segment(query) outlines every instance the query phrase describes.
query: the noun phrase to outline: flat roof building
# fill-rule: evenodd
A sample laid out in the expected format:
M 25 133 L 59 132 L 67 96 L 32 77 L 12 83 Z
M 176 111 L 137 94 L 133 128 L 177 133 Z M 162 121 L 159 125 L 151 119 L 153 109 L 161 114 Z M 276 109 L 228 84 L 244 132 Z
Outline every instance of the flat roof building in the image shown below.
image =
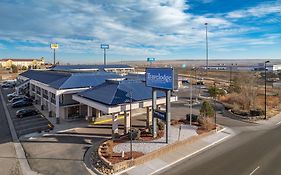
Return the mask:
M 6 68 L 11 68 L 13 64 L 14 65 L 20 67 L 24 67 L 29 68 L 27 67 L 41 66 L 45 64 L 45 62 L 44 58 L 38 59 L 26 59 L 18 58 L 20 59 L 8 58 L 4 58 L 6 59 L 1 59 L 0 62 L 1 67 Z

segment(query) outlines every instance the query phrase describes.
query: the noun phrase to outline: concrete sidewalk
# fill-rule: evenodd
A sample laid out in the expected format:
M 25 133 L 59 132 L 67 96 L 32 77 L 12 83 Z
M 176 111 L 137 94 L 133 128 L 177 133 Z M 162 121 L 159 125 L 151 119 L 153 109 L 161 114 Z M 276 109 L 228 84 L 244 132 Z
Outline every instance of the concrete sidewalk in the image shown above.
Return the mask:
M 128 175 L 141 175 L 145 174 L 147 175 L 159 173 L 170 167 L 170 166 L 179 162 L 182 160 L 195 155 L 217 144 L 230 137 L 230 136 L 234 136 L 235 134 L 231 129 L 227 128 L 226 128 L 214 134 L 210 135 L 194 142 L 195 143 L 185 145 L 185 146 L 180 147 L 180 148 L 162 155 L 157 158 L 147 162 L 141 165 L 130 168 L 122 172 L 117 173 L 117 174 Z

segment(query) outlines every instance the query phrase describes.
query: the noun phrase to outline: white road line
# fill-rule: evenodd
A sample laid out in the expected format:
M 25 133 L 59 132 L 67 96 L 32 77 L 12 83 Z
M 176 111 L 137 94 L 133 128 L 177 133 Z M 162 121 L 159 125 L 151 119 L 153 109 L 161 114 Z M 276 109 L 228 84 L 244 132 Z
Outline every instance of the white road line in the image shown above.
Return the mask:
M 148 175 L 152 175 L 169 167 L 187 158 L 192 156 L 205 150 L 221 142 L 231 136 L 232 135 L 228 135 L 224 137 L 204 147 L 194 152 L 179 159 L 159 169 L 154 171 L 155 172 L 153 172 Z
M 259 166 L 255 168 L 249 175 L 252 175 L 261 167 Z
M 276 125 L 280 125 L 281 123 L 281 122 L 280 120 L 277 124 L 276 122 Z

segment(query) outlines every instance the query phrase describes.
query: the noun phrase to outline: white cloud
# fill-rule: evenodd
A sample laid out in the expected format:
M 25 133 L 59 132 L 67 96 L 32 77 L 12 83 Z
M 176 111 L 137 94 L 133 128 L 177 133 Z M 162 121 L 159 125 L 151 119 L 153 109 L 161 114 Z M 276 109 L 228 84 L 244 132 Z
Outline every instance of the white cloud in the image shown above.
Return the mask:
M 245 9 L 234 11 L 231 12 L 227 14 L 227 17 L 230 18 L 239 18 L 256 17 L 263 17 L 267 15 L 274 14 L 280 15 L 281 17 L 281 3 L 280 1 L 274 2 L 271 1 L 270 3 L 265 3 L 258 5 L 254 7 L 252 7 Z
M 40 51 L 48 51 L 50 42 L 56 42 L 60 44 L 60 52 L 71 53 L 100 53 L 99 44 L 105 42 L 110 44 L 110 52 L 119 55 L 165 55 L 172 54 L 172 50 L 178 50 L 192 47 L 199 48 L 204 47 L 205 35 L 204 23 L 209 22 L 209 33 L 210 39 L 215 38 L 219 38 L 215 48 L 225 48 L 229 46 L 228 42 L 238 43 L 238 40 L 231 37 L 249 32 L 256 28 L 233 23 L 232 19 L 240 17 L 244 15 L 264 15 L 266 12 L 264 7 L 253 8 L 229 13 L 227 17 L 209 14 L 199 16 L 188 12 L 189 6 L 185 0 L 153 0 L 149 1 L 145 0 L 134 1 L 120 0 L 116 1 L 110 0 L 98 1 L 76 0 L 54 1 L 56 0 L 44 1 L 31 0 L 25 3 L 12 4 L 5 2 L 0 2 L 0 19 L 1 23 L 0 34 L 0 39 L 17 44 L 16 48 L 21 50 Z M 257 40 L 249 41 L 249 43 L 256 44 L 267 44 L 274 43 L 276 38 L 272 38 L 269 42 L 264 42 Z M 270 12 L 277 12 L 281 7 L 269 8 Z M 204 3 L 210 3 L 210 0 L 203 0 Z M 239 39 L 247 40 L 247 38 L 236 37 Z M 18 13 L 10 13 L 12 11 Z

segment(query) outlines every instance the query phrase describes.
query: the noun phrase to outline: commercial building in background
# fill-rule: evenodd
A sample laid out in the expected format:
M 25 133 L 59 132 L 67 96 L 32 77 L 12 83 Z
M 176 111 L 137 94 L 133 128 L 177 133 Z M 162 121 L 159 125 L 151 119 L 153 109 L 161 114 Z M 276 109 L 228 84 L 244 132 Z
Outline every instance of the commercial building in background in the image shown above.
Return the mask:
M 32 68 L 40 66 L 45 65 L 45 61 L 44 58 L 36 59 L 21 59 L 9 58 L 5 58 L 0 60 L 0 66 L 3 68 L 11 68 L 13 64 L 14 65 L 18 67 L 24 67 L 28 68 L 30 67 Z
M 212 65 L 208 66 L 208 69 L 211 70 L 225 70 L 242 71 L 264 71 L 264 63 L 260 63 L 256 65 L 225 65 L 227 64 Z M 280 71 L 281 69 L 281 64 L 268 64 L 267 66 L 267 70 L 270 71 Z M 206 69 L 206 66 L 201 67 L 204 69 Z

